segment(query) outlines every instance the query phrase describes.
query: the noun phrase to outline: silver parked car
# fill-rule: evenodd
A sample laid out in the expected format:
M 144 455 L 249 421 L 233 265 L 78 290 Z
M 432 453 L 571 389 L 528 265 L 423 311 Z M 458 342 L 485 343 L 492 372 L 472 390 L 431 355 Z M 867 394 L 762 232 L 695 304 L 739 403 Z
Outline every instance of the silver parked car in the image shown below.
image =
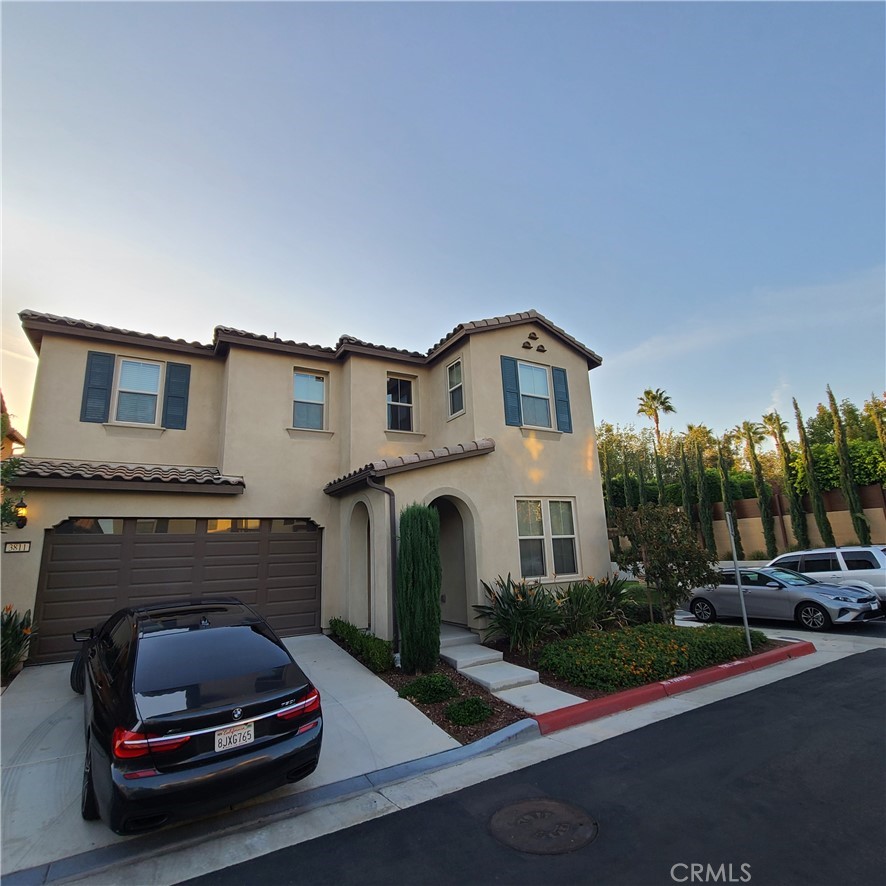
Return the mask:
M 882 617 L 884 613 L 875 594 L 869 591 L 823 583 L 788 569 L 765 567 L 758 569 L 741 568 L 740 572 L 746 610 L 749 618 L 795 620 L 804 627 L 816 631 L 825 630 L 832 625 L 854 623 Z M 722 570 L 720 584 L 714 587 L 692 589 L 690 601 L 690 610 L 699 622 L 711 623 L 721 617 L 741 617 L 741 607 L 734 570 Z

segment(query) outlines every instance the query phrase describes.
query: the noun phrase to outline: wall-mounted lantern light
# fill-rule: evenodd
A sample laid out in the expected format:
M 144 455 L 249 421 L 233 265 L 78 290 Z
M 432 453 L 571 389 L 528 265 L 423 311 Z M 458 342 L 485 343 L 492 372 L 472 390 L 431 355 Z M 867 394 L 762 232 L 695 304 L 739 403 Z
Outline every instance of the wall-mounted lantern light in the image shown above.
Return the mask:
M 20 529 L 24 528 L 27 524 L 28 517 L 27 516 L 27 505 L 22 497 L 18 503 L 16 504 L 14 509 L 16 520 L 16 526 Z

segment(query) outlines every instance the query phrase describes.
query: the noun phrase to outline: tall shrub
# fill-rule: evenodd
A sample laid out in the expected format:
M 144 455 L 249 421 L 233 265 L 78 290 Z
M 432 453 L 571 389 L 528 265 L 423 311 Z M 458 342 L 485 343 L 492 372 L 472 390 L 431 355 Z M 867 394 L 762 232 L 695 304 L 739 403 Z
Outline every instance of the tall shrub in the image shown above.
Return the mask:
M 723 503 L 725 511 L 732 514 L 733 529 L 735 546 L 737 557 L 743 561 L 744 554 L 738 522 L 735 512 L 733 491 L 722 446 L 718 444 L 718 463 L 721 485 Z
M 870 545 L 871 541 L 870 527 L 862 506 L 857 487 L 853 479 L 846 433 L 835 398 L 829 384 L 827 390 L 831 414 L 833 419 L 835 446 L 838 458 L 841 488 L 849 510 L 854 529 L 860 544 L 865 545 Z
M 607 518 L 607 527 L 614 527 L 614 516 L 615 508 L 613 498 L 613 480 L 611 466 L 611 451 L 609 447 L 604 445 L 601 450 L 601 456 L 603 461 L 605 498 L 605 510 Z M 612 539 L 613 549 L 616 556 L 620 553 L 620 538 L 616 531 Z
M 701 445 L 695 445 L 696 467 L 697 492 L 699 512 L 699 520 L 706 549 L 712 554 L 717 555 L 713 526 L 713 517 L 710 499 L 707 488 L 702 449 Z
M 401 666 L 405 673 L 431 672 L 438 662 L 441 618 L 440 614 L 441 566 L 439 550 L 439 514 L 435 509 L 415 503 L 402 510 L 400 517 L 400 543 L 398 555 L 397 595 L 397 610 L 400 635 Z
M 835 545 L 835 538 L 827 516 L 826 510 L 820 487 L 815 476 L 813 455 L 801 414 L 795 397 L 793 403 L 800 442 L 800 452 L 805 469 L 806 485 L 810 498 L 815 521 L 822 539 L 823 545 L 829 547 Z
M 810 543 L 806 515 L 801 496 L 796 488 L 796 473 L 792 464 L 791 451 L 785 437 L 786 423 L 782 421 L 778 412 L 774 411 L 763 417 L 763 422 L 774 439 L 781 463 L 785 490 L 788 497 L 791 524 L 793 533 L 800 547 L 805 548 L 810 547 Z
M 622 459 L 623 471 L 622 476 L 624 488 L 625 507 L 632 508 L 636 506 L 636 501 L 633 494 L 633 485 L 630 481 L 629 468 L 629 462 L 627 450 L 622 448 Z
M 760 427 L 757 423 L 746 421 L 741 426 L 745 440 L 748 458 L 751 468 L 754 482 L 754 486 L 759 508 L 766 549 L 767 557 L 772 558 L 778 553 L 775 536 L 774 521 L 771 510 L 769 489 L 765 481 L 755 446 L 763 437 Z
M 695 523 L 693 508 L 693 498 L 691 490 L 691 480 L 689 467 L 685 452 L 685 446 L 681 440 L 680 447 L 682 504 L 687 521 L 692 525 Z

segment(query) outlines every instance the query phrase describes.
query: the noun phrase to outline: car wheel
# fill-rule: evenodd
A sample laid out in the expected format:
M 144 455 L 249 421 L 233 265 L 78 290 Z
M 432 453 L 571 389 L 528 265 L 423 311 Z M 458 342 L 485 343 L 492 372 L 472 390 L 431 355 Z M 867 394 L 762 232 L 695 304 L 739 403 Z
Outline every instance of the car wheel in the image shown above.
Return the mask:
M 717 617 L 716 611 L 712 604 L 704 599 L 700 598 L 693 601 L 690 608 L 693 615 L 699 622 L 706 623 L 712 623 L 716 621 Z
M 809 630 L 816 631 L 821 631 L 830 628 L 832 623 L 829 615 L 820 605 L 810 602 L 802 603 L 798 608 L 796 614 L 797 621 L 804 627 Z
M 91 751 L 89 747 L 89 739 L 87 736 L 87 747 L 85 756 L 82 785 L 81 798 L 81 814 L 83 819 L 88 820 L 96 820 L 100 817 L 92 778 L 91 755 Z
M 70 679 L 70 685 L 73 691 L 79 694 L 84 694 L 85 688 L 85 659 L 82 648 L 78 652 L 71 666 Z

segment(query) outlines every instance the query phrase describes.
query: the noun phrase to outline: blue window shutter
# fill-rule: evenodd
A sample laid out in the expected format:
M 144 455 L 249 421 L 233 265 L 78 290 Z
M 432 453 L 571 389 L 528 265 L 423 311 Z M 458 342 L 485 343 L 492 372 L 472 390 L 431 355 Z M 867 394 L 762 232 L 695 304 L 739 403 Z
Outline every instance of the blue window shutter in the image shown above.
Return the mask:
M 562 368 L 552 367 L 552 375 L 557 423 L 557 427 L 561 432 L 572 433 L 571 414 L 566 371 Z
M 169 429 L 185 429 L 187 418 L 190 372 L 191 366 L 186 364 L 168 363 L 166 369 L 165 389 L 164 394 L 162 420 L 162 427 Z
M 516 358 L 501 356 L 501 364 L 504 404 L 505 421 L 507 425 L 516 426 L 522 426 L 522 415 L 517 364 Z
M 80 422 L 104 423 L 108 421 L 115 362 L 115 358 L 113 354 L 89 351 L 87 355 L 86 371 L 81 405 Z

